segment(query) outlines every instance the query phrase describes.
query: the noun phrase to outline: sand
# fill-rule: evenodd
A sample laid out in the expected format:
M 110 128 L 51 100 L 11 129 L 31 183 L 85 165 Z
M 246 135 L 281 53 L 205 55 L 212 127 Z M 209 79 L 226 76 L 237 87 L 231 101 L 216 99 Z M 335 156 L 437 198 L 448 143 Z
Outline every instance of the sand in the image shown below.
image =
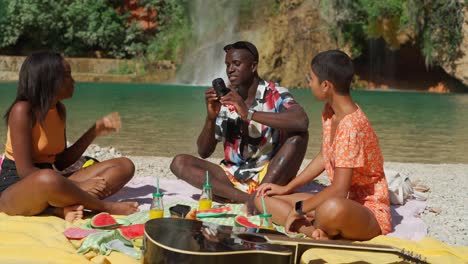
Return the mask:
M 409 176 L 412 182 L 419 181 L 429 187 L 428 206 L 421 216 L 422 220 L 429 225 L 428 235 L 446 243 L 454 245 L 468 246 L 467 234 L 468 210 L 468 164 L 434 164 L 406 163 L 386 162 L 384 166 L 386 170 L 391 170 L 400 172 Z M 136 166 L 135 177 L 150 176 L 158 176 L 161 178 L 176 179 L 175 175 L 171 172 L 169 167 L 172 157 L 129 156 Z M 97 158 L 102 160 L 121 155 L 118 151 L 112 148 L 103 148 L 93 145 L 88 150 L 86 154 L 99 157 Z M 324 185 L 329 184 L 328 178 L 324 173 L 315 180 Z M 301 169 L 303 169 L 311 160 L 304 160 Z M 219 159 L 207 159 L 218 164 Z

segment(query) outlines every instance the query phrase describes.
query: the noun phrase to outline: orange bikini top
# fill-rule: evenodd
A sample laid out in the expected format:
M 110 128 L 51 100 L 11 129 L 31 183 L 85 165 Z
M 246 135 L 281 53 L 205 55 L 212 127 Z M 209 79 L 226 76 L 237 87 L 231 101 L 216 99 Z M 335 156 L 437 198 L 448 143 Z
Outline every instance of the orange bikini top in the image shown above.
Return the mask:
M 65 149 L 65 121 L 60 118 L 57 108 L 54 108 L 49 110 L 42 125 L 37 121 L 32 130 L 32 157 L 33 163 L 55 163 L 55 156 L 60 153 Z M 8 159 L 15 160 L 11 142 L 10 131 L 8 126 L 7 139 L 5 150 L 5 155 Z

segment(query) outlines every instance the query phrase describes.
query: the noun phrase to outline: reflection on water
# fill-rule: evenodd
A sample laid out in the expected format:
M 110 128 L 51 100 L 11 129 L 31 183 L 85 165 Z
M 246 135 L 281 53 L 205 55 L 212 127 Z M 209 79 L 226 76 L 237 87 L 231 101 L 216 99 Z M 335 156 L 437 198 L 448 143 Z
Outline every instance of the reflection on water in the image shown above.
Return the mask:
M 123 129 L 118 133 L 114 133 L 97 139 L 96 143 L 106 146 L 111 145 L 121 150 L 124 154 L 133 155 L 173 156 L 179 153 L 196 154 L 196 140 L 205 119 L 204 87 L 143 84 L 101 84 L 84 83 L 77 85 L 74 98 L 65 101 L 68 119 L 67 126 L 68 140 L 73 141 L 90 127 L 96 119 L 112 111 L 117 111 L 122 115 Z M 385 161 L 436 163 L 468 163 L 465 150 L 468 149 L 468 95 L 459 94 L 445 95 L 408 92 L 354 92 L 353 96 L 368 116 L 379 138 Z M 315 100 L 308 90 L 291 90 L 295 97 L 307 111 L 310 121 L 310 140 L 306 158 L 313 158 L 319 149 L 321 138 L 320 112 L 323 104 Z M 15 96 L 15 84 L 7 83 L 0 83 L 0 110 L 2 115 Z M 3 122 L 0 126 L 0 141 L 5 142 L 6 128 Z M 216 156 L 221 157 L 221 143 L 216 150 Z M 3 142 L 1 149 L 3 153 Z

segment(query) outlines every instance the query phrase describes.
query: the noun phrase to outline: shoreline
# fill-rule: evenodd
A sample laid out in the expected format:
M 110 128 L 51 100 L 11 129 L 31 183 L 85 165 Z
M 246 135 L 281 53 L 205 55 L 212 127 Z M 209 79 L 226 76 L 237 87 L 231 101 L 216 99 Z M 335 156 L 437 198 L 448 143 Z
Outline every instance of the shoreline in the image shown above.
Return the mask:
M 393 170 L 408 175 L 412 182 L 419 181 L 423 184 L 429 187 L 427 203 L 427 207 L 421 215 L 422 220 L 428 225 L 428 236 L 452 245 L 463 246 L 468 246 L 468 233 L 467 229 L 468 217 L 468 213 L 465 209 L 465 202 L 468 198 L 466 190 L 468 189 L 468 164 L 435 164 L 413 163 L 385 162 L 383 167 L 387 170 Z M 135 173 L 135 177 L 149 176 L 157 176 L 161 178 L 176 179 L 176 176 L 171 172 L 169 167 L 173 157 L 147 156 L 125 156 L 134 162 L 136 168 Z M 323 173 L 314 180 L 322 185 L 329 185 L 328 177 Z M 311 160 L 306 158 L 301 165 L 300 172 Z M 219 164 L 220 158 L 210 158 L 206 160 Z
M 141 85 L 150 84 L 164 85 L 185 86 L 195 86 L 206 87 L 211 86 L 208 84 L 198 84 L 176 83 L 171 81 L 171 79 L 163 80 L 157 79 L 156 81 L 149 79 L 145 76 L 137 76 L 130 74 L 75 74 L 77 78 L 77 83 L 120 83 L 143 84 Z M 468 90 L 466 91 L 456 91 L 442 92 L 426 90 L 410 89 L 386 88 L 372 88 L 367 88 L 352 89 L 354 91 L 374 92 L 391 93 L 397 93 L 401 92 L 408 93 L 435 94 L 468 94 Z M 0 77 L 0 83 L 17 83 L 19 79 L 15 78 L 11 79 L 5 78 Z M 294 90 L 307 90 L 310 88 L 302 87 L 290 87 L 287 89 Z M 174 79 L 174 75 L 170 78 Z

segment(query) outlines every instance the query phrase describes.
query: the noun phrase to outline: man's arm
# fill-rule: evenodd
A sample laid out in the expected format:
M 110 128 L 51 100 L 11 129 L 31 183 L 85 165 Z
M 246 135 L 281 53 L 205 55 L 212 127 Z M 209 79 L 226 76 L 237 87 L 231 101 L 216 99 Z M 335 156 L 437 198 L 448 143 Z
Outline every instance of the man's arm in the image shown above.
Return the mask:
M 198 138 L 197 142 L 198 152 L 201 158 L 205 159 L 211 155 L 214 151 L 216 147 L 217 142 L 215 138 L 215 121 L 218 114 L 220 110 L 221 104 L 219 103 L 219 99 L 214 89 L 211 87 L 206 90 L 205 94 L 205 98 L 207 109 L 207 114 L 203 128 Z
M 198 138 L 197 143 L 198 149 L 198 153 L 202 159 L 209 158 L 216 148 L 217 142 L 215 138 L 215 120 L 211 120 L 207 117 L 205 120 L 205 123 L 203 128 Z
M 287 132 L 306 132 L 308 129 L 308 119 L 307 115 L 303 109 L 299 104 L 295 103 L 287 108 L 287 109 L 278 113 L 264 112 L 255 112 L 252 116 L 252 120 L 270 127 L 283 130 Z M 235 106 L 237 112 L 243 120 L 247 120 L 248 112 L 248 108 L 242 98 L 235 89 L 231 89 L 231 92 L 221 98 L 221 104 L 230 104 Z
M 304 110 L 300 105 L 297 104 L 284 111 L 278 113 L 262 112 L 259 111 L 254 113 L 252 117 L 252 120 L 270 127 L 283 130 L 289 132 L 307 132 L 309 123 L 308 117 Z M 246 119 L 246 116 L 241 118 Z

